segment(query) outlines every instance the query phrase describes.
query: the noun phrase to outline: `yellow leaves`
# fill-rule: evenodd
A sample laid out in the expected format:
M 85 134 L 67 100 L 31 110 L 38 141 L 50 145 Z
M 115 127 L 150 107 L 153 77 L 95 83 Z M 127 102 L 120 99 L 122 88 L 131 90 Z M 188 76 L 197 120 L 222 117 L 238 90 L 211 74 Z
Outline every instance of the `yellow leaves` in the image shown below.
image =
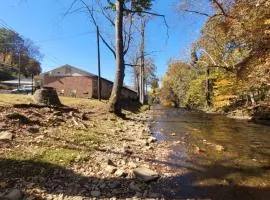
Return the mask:
M 216 80 L 214 88 L 216 89 L 220 88 L 229 87 L 233 86 L 234 82 L 232 80 L 228 79 L 222 79 L 217 81 Z

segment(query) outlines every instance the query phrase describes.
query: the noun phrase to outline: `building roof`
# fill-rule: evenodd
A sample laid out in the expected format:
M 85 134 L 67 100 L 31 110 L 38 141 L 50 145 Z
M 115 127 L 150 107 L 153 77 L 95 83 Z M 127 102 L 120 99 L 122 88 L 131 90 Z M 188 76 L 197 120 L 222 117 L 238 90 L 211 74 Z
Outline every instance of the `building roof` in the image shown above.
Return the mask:
M 61 66 L 47 72 L 42 73 L 40 74 L 41 76 L 44 75 L 52 73 L 55 71 L 56 71 L 62 68 L 68 68 L 73 70 L 77 72 L 78 73 L 74 73 L 73 76 L 87 76 L 96 77 L 96 75 L 81 69 L 68 64 L 64 64 L 66 65 Z M 72 74 L 66 74 L 66 76 L 70 76 Z

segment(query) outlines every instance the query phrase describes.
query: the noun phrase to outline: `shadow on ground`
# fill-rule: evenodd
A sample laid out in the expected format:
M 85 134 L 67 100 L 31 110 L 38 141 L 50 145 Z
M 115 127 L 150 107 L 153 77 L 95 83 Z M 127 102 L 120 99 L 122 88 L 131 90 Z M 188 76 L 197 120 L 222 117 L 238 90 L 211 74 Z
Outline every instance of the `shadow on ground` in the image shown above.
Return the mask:
M 130 183 L 135 180 L 124 178 L 101 179 L 93 177 L 87 177 L 73 172 L 73 171 L 56 165 L 28 160 L 23 161 L 6 159 L 0 159 L 0 181 L 6 183 L 5 188 L 2 184 L 0 188 L 0 193 L 9 188 L 17 188 L 25 190 L 38 189 L 50 194 L 61 194 L 72 197 L 76 196 L 91 197 L 91 191 L 97 190 L 97 186 L 101 192 L 101 198 L 130 198 L 135 196 L 136 192 L 129 188 Z M 269 199 L 270 195 L 270 187 L 250 187 L 238 185 L 237 183 L 217 184 L 211 184 L 205 185 L 195 184 L 197 181 L 215 179 L 223 180 L 231 174 L 240 172 L 242 176 L 250 177 L 255 176 L 260 176 L 260 170 L 254 168 L 244 169 L 223 166 L 221 162 L 210 166 L 197 166 L 197 169 L 191 167 L 188 172 L 178 176 L 173 176 L 160 179 L 156 182 L 150 183 L 144 186 L 149 192 L 145 194 L 144 198 L 155 197 L 163 197 L 166 199 L 246 199 Z M 156 159 L 152 162 L 158 162 Z

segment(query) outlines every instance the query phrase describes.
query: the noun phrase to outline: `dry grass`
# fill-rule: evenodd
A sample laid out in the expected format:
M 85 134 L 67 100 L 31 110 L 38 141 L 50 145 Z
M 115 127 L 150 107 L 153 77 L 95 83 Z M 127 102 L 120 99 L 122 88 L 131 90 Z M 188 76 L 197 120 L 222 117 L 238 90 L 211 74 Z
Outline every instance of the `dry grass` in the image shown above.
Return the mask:
M 64 97 L 60 97 L 61 102 L 65 105 L 75 107 L 81 107 L 90 108 L 101 109 L 105 107 L 107 101 L 104 101 L 104 100 L 100 102 L 94 99 L 84 99 L 78 98 Z M 32 95 L 12 94 L 0 94 L 0 106 L 7 106 L 22 103 L 33 103 Z
M 85 99 L 65 97 L 60 97 L 62 104 L 77 108 L 81 113 L 85 112 L 89 113 L 89 120 L 83 122 L 89 127 L 85 129 L 80 129 L 73 123 L 62 122 L 59 126 L 51 126 L 50 123 L 46 124 L 45 119 L 52 115 L 54 111 L 50 110 L 46 111 L 46 113 L 42 112 L 43 118 L 44 119 L 43 124 L 40 128 L 40 132 L 36 134 L 28 134 L 26 130 L 22 125 L 19 127 L 20 131 L 15 133 L 16 136 L 13 141 L 14 145 L 12 148 L 3 149 L 2 155 L 7 159 L 18 160 L 29 160 L 45 162 L 62 166 L 68 166 L 74 162 L 78 157 L 81 158 L 86 159 L 94 146 L 104 142 L 104 135 L 110 134 L 112 129 L 116 127 L 116 121 L 107 120 L 111 116 L 104 111 L 106 108 L 106 101 L 99 102 L 98 100 L 90 99 Z M 0 94 L 0 106 L 8 108 L 9 113 L 20 112 L 20 110 L 12 107 L 12 105 L 22 103 L 33 103 L 32 96 L 30 95 L 8 94 Z M 25 108 L 21 110 L 21 114 L 25 114 L 26 115 L 32 112 L 37 113 L 41 112 L 41 110 L 33 110 Z M 43 139 L 38 139 L 40 135 Z
M 32 97 L 31 95 L 12 94 L 0 94 L 0 105 L 5 106 L 21 103 L 31 103 L 33 102 Z

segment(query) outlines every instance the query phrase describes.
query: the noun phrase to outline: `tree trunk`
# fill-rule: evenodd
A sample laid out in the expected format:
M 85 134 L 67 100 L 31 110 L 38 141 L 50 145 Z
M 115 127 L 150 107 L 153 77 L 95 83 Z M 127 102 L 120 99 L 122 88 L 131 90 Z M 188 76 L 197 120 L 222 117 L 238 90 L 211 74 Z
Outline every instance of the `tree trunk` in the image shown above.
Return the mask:
M 121 104 L 120 106 L 121 90 L 123 85 L 124 75 L 125 66 L 124 63 L 124 56 L 123 35 L 123 8 L 124 0 L 116 0 L 116 11 L 115 32 L 116 42 L 116 72 L 115 79 L 111 95 L 109 102 L 109 112 L 112 112 L 116 114 L 121 114 Z
M 206 74 L 206 78 L 207 76 L 206 81 L 206 104 L 207 108 L 211 107 L 212 103 L 211 105 L 211 81 L 209 79 L 210 71 L 208 67 L 207 66 Z

